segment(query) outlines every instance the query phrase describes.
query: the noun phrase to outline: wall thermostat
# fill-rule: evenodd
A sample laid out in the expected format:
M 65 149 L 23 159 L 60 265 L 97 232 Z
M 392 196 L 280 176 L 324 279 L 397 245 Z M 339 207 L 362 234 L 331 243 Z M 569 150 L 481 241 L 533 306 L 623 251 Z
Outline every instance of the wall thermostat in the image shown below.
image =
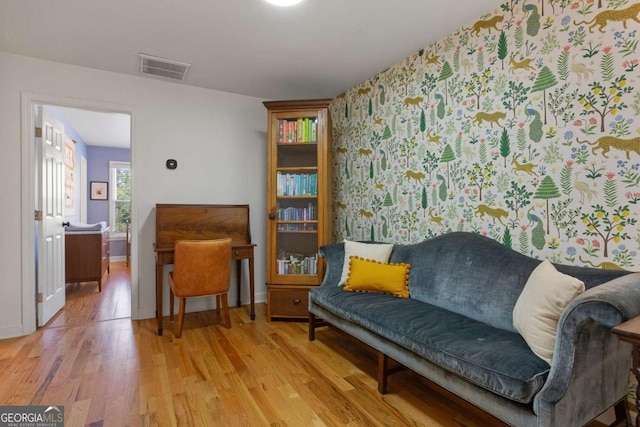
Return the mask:
M 176 169 L 177 167 L 177 160 L 173 159 L 168 159 L 166 162 L 166 167 L 169 169 Z

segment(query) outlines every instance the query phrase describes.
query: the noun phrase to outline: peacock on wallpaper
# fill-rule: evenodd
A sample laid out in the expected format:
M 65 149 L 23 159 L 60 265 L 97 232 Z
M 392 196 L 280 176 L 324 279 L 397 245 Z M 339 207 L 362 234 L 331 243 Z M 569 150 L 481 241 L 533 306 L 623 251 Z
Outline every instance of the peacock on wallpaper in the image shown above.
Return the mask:
M 524 254 L 558 263 L 638 271 L 640 263 L 640 80 L 639 58 L 640 1 L 618 0 L 511 0 L 467 26 L 418 52 L 332 101 L 335 239 L 375 240 L 409 244 L 452 231 L 470 231 L 486 235 Z

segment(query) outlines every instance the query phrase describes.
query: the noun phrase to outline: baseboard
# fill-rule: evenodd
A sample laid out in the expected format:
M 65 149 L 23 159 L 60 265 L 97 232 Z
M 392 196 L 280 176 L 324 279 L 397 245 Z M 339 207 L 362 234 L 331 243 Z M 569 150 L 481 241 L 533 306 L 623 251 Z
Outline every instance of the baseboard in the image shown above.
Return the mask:
M 26 335 L 23 330 L 23 326 L 21 324 L 17 325 L 14 325 L 10 326 L 0 327 L 0 339 L 5 339 L 18 337 Z
M 215 308 L 215 297 L 204 297 L 199 299 L 189 299 L 187 303 L 187 312 L 194 312 L 210 310 Z M 138 316 L 136 320 L 148 319 L 156 317 L 156 306 L 151 307 L 140 307 L 138 310 Z M 266 292 L 264 293 L 257 293 L 255 296 L 255 300 L 256 304 L 266 302 Z M 168 296 L 165 296 L 163 311 L 163 315 L 166 316 L 169 314 L 169 310 Z M 232 293 L 229 293 L 229 303 L 231 308 L 235 307 L 235 298 Z M 247 305 L 251 302 L 243 300 L 241 305 Z M 230 299 L 233 297 L 233 301 Z

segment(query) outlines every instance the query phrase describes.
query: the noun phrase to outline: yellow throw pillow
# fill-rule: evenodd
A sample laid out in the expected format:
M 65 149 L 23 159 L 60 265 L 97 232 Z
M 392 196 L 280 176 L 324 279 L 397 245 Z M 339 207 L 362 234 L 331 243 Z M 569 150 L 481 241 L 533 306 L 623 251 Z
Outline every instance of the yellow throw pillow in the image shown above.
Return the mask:
M 349 272 L 344 289 L 348 291 L 375 292 L 389 294 L 404 298 L 409 298 L 408 278 L 409 278 L 410 265 L 405 263 L 389 264 L 354 256 L 351 256 Z

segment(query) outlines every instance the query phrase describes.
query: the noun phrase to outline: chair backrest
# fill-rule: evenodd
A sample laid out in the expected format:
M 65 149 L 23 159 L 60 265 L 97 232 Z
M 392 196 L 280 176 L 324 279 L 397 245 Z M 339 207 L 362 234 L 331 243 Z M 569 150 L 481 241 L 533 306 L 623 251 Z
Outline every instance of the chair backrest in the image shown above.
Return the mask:
M 229 288 L 231 256 L 231 238 L 213 240 L 180 240 L 175 242 L 173 280 L 174 286 L 174 294 L 178 297 L 192 297 L 217 294 L 227 292 Z

